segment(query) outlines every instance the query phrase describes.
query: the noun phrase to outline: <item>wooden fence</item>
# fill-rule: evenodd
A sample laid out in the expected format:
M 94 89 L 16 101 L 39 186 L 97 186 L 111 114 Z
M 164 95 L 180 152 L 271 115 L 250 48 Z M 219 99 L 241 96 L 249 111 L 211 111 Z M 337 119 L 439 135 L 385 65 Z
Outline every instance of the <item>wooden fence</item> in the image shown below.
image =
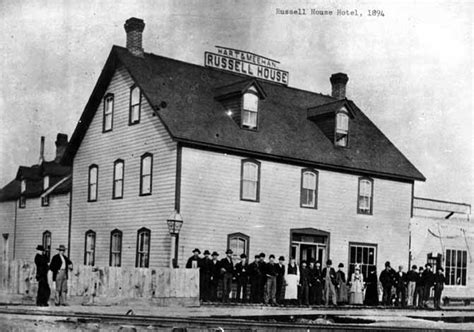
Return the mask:
M 199 305 L 199 269 L 144 268 L 114 267 L 98 267 L 75 265 L 73 270 L 69 272 L 68 285 L 68 297 L 73 298 L 80 298 L 82 303 L 122 303 L 132 300 L 144 300 L 164 305 L 176 303 L 180 304 Z M 0 290 L 4 293 L 30 296 L 35 297 L 37 292 L 36 268 L 34 263 L 22 260 L 0 262 Z M 55 286 L 51 279 L 51 272 L 49 272 L 49 279 L 53 298 Z

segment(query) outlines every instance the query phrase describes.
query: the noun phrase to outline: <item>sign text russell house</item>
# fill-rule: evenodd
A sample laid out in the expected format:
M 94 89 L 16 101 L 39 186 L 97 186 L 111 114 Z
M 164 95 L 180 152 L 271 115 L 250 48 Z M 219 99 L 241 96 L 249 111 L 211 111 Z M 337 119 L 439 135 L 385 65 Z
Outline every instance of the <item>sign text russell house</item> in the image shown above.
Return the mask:
M 205 52 L 205 66 L 230 71 L 235 73 L 247 75 L 285 85 L 288 85 L 289 73 L 277 68 L 279 62 L 265 57 L 248 52 L 217 46 L 216 45 L 217 53 Z

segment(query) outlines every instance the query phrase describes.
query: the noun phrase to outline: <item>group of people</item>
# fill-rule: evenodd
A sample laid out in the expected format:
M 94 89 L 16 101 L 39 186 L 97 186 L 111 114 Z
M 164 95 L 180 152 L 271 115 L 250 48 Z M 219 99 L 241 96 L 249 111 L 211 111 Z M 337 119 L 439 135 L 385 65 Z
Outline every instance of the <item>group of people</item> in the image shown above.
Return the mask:
M 437 267 L 435 274 L 432 270 L 432 266 L 429 262 L 424 267 L 413 265 L 410 271 L 405 273 L 401 265 L 396 273 L 390 266 L 390 262 L 386 262 L 384 272 L 383 270 L 379 278 L 383 288 L 383 305 L 389 305 L 406 306 L 423 308 L 428 306 L 427 303 L 431 293 L 431 289 L 434 289 L 434 305 L 435 309 L 440 309 L 441 301 L 441 297 L 444 287 L 445 281 L 444 271 L 442 267 Z M 393 294 L 395 289 L 395 297 Z
M 242 302 L 261 303 L 275 305 L 289 304 L 310 305 L 329 305 L 352 304 L 379 305 L 379 294 L 378 290 L 379 280 L 383 290 L 383 305 L 413 306 L 426 307 L 431 288 L 435 289 L 434 303 L 436 308 L 440 308 L 441 295 L 445 281 L 442 268 L 435 274 L 431 270 L 431 265 L 426 263 L 426 270 L 413 266 L 411 271 L 405 273 L 402 266 L 396 273 L 390 266 L 390 262 L 386 262 L 385 267 L 378 278 L 375 266 L 369 266 L 366 281 L 358 263 L 354 267 L 354 271 L 347 280 L 344 270 L 344 264 L 340 263 L 337 270 L 333 267 L 330 258 L 326 262 L 326 266 L 322 268 L 321 263 L 313 260 L 303 261 L 299 266 L 292 257 L 287 265 L 282 255 L 276 260 L 275 255 L 270 255 L 267 261 L 265 253 L 256 254 L 251 263 L 245 254 L 240 254 L 240 261 L 234 265 L 232 249 L 227 249 L 225 258 L 219 259 L 219 254 L 215 251 L 211 254 L 209 250 L 205 250 L 202 258 L 200 249 L 196 248 L 186 264 L 186 268 L 200 268 L 200 297 L 203 302 L 214 302 L 219 300 L 225 303 L 229 302 L 233 281 L 236 285 L 235 301 Z M 222 291 L 218 300 L 218 285 L 222 284 Z
M 73 264 L 65 254 L 66 249 L 64 245 L 61 245 L 57 248 L 58 252 L 49 263 L 49 258 L 43 245 L 38 245 L 36 249 L 37 253 L 35 257 L 36 273 L 36 278 L 38 282 L 38 289 L 36 302 L 37 306 L 48 306 L 51 293 L 48 280 L 48 271 L 52 270 L 52 277 L 56 287 L 55 298 L 55 305 L 57 306 L 61 305 L 66 306 L 67 304 L 66 300 L 67 288 L 68 271 L 72 270 Z

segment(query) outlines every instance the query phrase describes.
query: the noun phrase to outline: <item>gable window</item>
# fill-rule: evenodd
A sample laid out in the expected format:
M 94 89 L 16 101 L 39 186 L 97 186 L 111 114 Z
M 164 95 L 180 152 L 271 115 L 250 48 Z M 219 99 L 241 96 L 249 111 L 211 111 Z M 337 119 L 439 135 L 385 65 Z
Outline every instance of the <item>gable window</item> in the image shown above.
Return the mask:
M 111 131 L 113 126 L 113 120 L 114 100 L 114 95 L 112 94 L 107 94 L 104 99 L 103 121 L 103 132 Z
M 130 91 L 130 103 L 129 120 L 129 124 L 134 124 L 139 123 L 140 119 L 141 105 L 141 92 L 138 86 L 132 86 L 132 87 Z
M 114 169 L 113 190 L 113 197 L 114 199 L 121 198 L 123 197 L 123 193 L 124 171 L 124 161 L 120 159 L 114 162 Z
M 358 199 L 358 206 L 357 210 L 359 214 L 373 214 L 373 180 L 369 178 L 359 178 Z
M 45 253 L 49 262 L 51 250 L 51 232 L 47 231 L 44 231 L 42 237 L 42 244 L 45 250 Z
M 49 177 L 47 174 L 43 179 L 43 192 L 45 192 L 48 188 L 49 190 Z M 49 206 L 49 195 L 46 195 L 41 197 L 41 205 L 44 206 Z
M 446 285 L 462 286 L 466 286 L 467 276 L 467 250 L 461 250 L 447 249 L 446 252 L 445 267 Z
M 88 191 L 88 201 L 90 202 L 97 201 L 98 183 L 98 166 L 94 164 L 94 165 L 89 166 L 89 170 Z
M 348 114 L 343 111 L 341 111 L 337 113 L 336 118 L 336 124 L 335 145 L 343 147 L 347 147 L 348 143 L 349 122 L 349 118 Z
M 243 95 L 242 122 L 242 126 L 248 128 L 255 129 L 257 128 L 258 114 L 258 103 L 259 99 L 255 87 L 251 86 Z
M 153 159 L 153 155 L 149 153 L 145 153 L 141 158 L 140 184 L 140 195 L 150 195 L 152 192 L 152 173 Z
M 236 258 L 240 257 L 241 254 L 245 254 L 245 255 L 249 256 L 249 236 L 246 235 L 242 233 L 232 233 L 234 234 L 229 234 L 227 240 L 227 248 L 232 250 L 233 252 L 233 257 Z
M 21 181 L 20 195 L 19 200 L 19 208 L 25 208 L 26 204 L 26 181 L 27 180 L 23 179 Z
M 146 228 L 141 228 L 137 233 L 137 242 L 136 263 L 136 267 L 149 267 L 150 240 L 150 230 Z
M 121 265 L 122 240 L 122 233 L 120 230 L 116 229 L 111 232 L 110 253 L 110 266 L 115 267 L 120 267 Z
M 84 265 L 86 265 L 93 266 L 95 262 L 95 250 L 96 234 L 94 231 L 90 230 L 85 233 L 85 248 Z
M 308 169 L 303 169 L 301 177 L 301 191 L 300 206 L 310 208 L 317 208 L 317 199 L 318 177 L 318 172 L 314 170 Z
M 241 200 L 254 201 L 259 202 L 259 194 L 260 172 L 260 162 L 253 160 L 246 159 L 248 160 L 242 160 L 241 169 Z

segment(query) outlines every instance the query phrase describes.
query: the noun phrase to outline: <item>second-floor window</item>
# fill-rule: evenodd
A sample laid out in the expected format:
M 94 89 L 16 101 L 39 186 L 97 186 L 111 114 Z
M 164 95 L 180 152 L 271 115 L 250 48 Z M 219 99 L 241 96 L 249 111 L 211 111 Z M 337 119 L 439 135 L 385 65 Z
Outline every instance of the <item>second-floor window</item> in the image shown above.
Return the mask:
M 346 113 L 342 112 L 338 112 L 336 116 L 335 142 L 336 146 L 347 147 L 348 143 L 349 123 L 349 117 Z
M 146 153 L 141 157 L 141 161 L 140 184 L 140 195 L 150 195 L 152 192 L 152 174 L 153 158 L 152 154 L 148 153 Z
M 95 250 L 96 234 L 94 231 L 90 230 L 86 232 L 85 237 L 85 252 L 84 265 L 87 265 L 94 266 L 95 262 Z
M 358 203 L 358 209 L 357 209 L 359 214 L 373 214 L 373 180 L 369 178 L 359 178 L 359 182 Z
M 114 199 L 123 197 L 123 193 L 124 171 L 124 161 L 120 159 L 114 162 L 114 169 L 113 190 L 113 197 Z
M 96 165 L 92 165 L 89 167 L 88 192 L 88 201 L 93 202 L 93 201 L 97 201 L 98 183 L 98 166 Z
M 103 125 L 103 132 L 106 132 L 112 130 L 113 124 L 113 120 L 114 100 L 114 95 L 112 94 L 107 94 L 104 99 L 104 104 Z
M 120 267 L 121 265 L 122 240 L 122 232 L 119 230 L 115 229 L 115 230 L 111 232 L 110 254 L 110 266 L 115 267 Z
M 301 196 L 300 203 L 301 207 L 317 208 L 317 196 L 318 178 L 318 174 L 315 170 L 306 169 L 302 171 L 301 186 Z
M 252 86 L 243 96 L 242 120 L 242 126 L 247 128 L 256 129 L 258 124 L 258 104 L 259 98 L 258 98 L 256 89 Z
M 49 180 L 50 180 L 48 175 L 45 175 L 43 179 L 43 192 L 45 192 L 48 188 L 49 190 Z M 48 206 L 49 204 L 49 196 L 47 195 L 41 197 L 41 205 L 44 206 Z
M 20 191 L 19 204 L 19 208 L 25 208 L 26 206 L 26 181 L 27 180 L 23 179 L 21 181 L 20 187 L 21 185 Z
M 260 162 L 253 160 L 247 160 L 242 160 L 241 169 L 241 200 L 254 201 L 259 201 L 259 194 L 260 172 Z
M 133 86 L 130 91 L 130 109 L 129 120 L 129 124 L 135 124 L 140 122 L 141 104 L 141 94 L 140 90 L 137 86 Z

